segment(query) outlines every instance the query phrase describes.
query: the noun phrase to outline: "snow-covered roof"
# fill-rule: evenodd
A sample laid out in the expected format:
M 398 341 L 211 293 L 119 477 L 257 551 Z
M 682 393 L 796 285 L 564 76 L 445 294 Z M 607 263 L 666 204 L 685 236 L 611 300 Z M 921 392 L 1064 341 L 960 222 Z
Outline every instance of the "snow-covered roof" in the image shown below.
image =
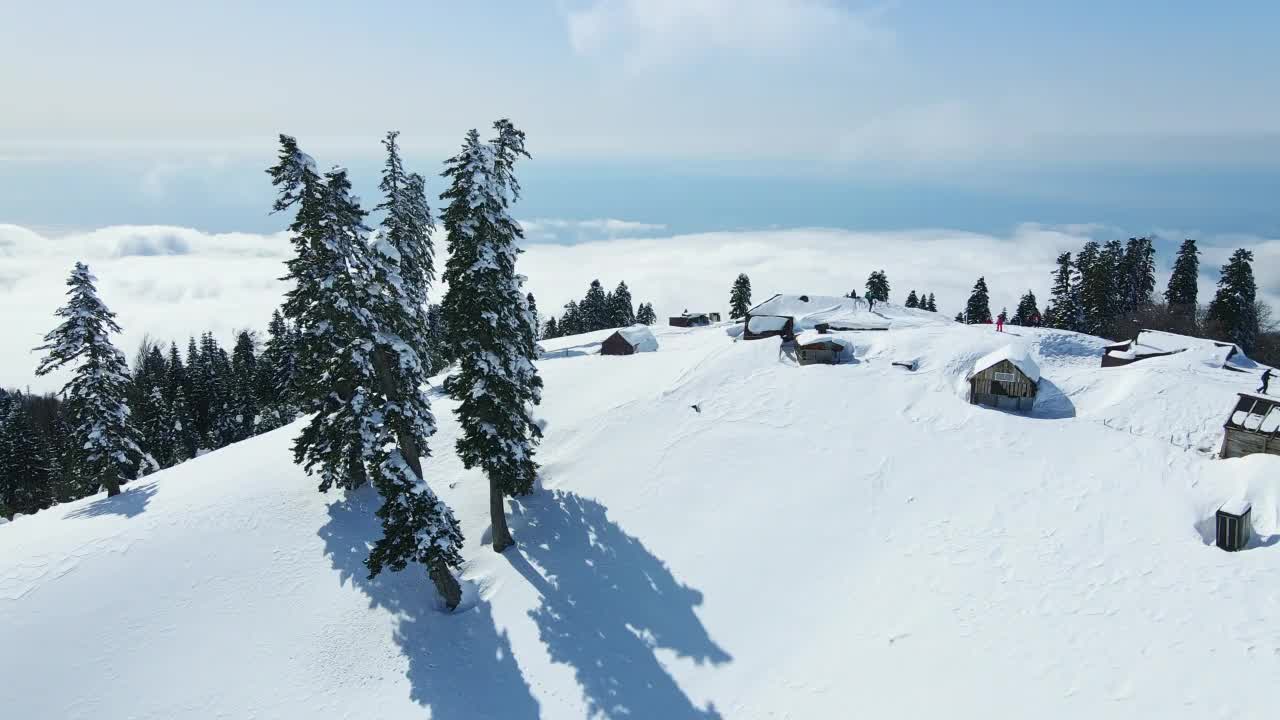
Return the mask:
M 1233 343 L 1183 335 L 1163 331 L 1147 330 L 1140 330 L 1133 348 L 1139 355 L 1148 352 L 1174 352 L 1191 348 L 1226 347 L 1240 351 Z
M 1237 516 L 1241 516 L 1251 509 L 1251 504 L 1246 498 L 1238 497 L 1223 504 L 1220 508 L 1222 512 Z
M 648 326 L 641 324 L 638 324 L 625 328 L 620 329 L 616 332 L 639 352 L 651 352 L 658 350 L 658 343 L 656 338 Z
M 836 335 L 820 333 L 814 330 L 807 330 L 796 335 L 795 344 L 801 346 L 808 345 L 820 342 L 828 342 L 845 347 L 850 347 L 852 344 L 850 340 Z
M 1027 346 L 1010 344 L 1001 347 L 977 360 L 974 365 L 972 373 L 978 373 L 1006 360 L 1012 364 L 1032 382 L 1038 382 L 1040 378 L 1040 370 L 1038 365 L 1031 356 Z
M 753 321 L 750 329 L 754 332 L 759 332 L 754 322 L 755 318 L 766 316 L 791 317 L 795 322 L 794 327 L 796 331 L 813 328 L 820 324 L 828 324 L 834 329 L 865 330 L 890 328 L 890 320 L 870 311 L 867 301 L 861 299 L 829 296 L 779 294 L 752 308 L 748 313 Z

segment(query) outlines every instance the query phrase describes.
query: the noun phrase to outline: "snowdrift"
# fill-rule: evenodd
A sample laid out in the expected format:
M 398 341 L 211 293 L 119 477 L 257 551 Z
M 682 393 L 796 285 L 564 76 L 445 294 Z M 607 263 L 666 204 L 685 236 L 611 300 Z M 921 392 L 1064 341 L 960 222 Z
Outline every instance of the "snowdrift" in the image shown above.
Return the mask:
M 1268 690 L 1280 675 L 1280 546 L 1280 457 L 1213 460 L 1208 450 L 1238 390 L 1254 388 L 1257 377 L 1193 362 L 1189 352 L 1108 370 L 1098 367 L 1104 340 L 1059 331 L 967 327 L 877 305 L 876 311 L 905 321 L 887 332 L 844 332 L 850 363 L 796 367 L 775 340 L 737 341 L 718 328 L 655 328 L 660 348 L 617 363 L 596 355 L 607 332 L 549 341 L 540 368 L 546 383 L 541 488 L 510 509 L 518 547 L 500 556 L 487 549 L 486 482 L 454 457 L 452 403 L 439 398 L 428 479 L 457 512 L 467 536 L 464 606 L 445 615 L 421 570 L 368 578 L 361 561 L 378 530 L 371 492 L 323 496 L 289 458 L 293 425 L 140 480 L 116 498 L 94 497 L 0 526 L 0 664 L 6 716 L 18 718 L 554 718 L 991 717 L 1265 717 L 1274 709 Z M 1042 372 L 1039 401 L 1029 416 L 969 406 L 958 391 L 977 359 L 1012 342 L 1020 344 Z M 1218 506 L 1237 497 L 1252 501 L 1255 544 L 1241 553 L 1212 548 L 1204 523 Z M 891 366 L 915 360 L 914 373 Z

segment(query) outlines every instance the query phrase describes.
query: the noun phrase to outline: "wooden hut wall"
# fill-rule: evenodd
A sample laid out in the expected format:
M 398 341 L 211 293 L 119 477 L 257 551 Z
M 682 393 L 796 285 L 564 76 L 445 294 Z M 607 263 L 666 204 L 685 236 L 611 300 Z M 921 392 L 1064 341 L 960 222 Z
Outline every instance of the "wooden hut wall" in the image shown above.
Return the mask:
M 1252 430 L 1233 421 L 1232 416 L 1239 412 L 1267 417 L 1280 403 L 1248 395 L 1241 395 L 1234 409 L 1224 425 L 1224 438 L 1220 453 L 1221 458 L 1230 458 L 1261 453 L 1280 455 L 1280 432 L 1264 432 L 1260 427 Z
M 603 341 L 601 347 L 601 355 L 629 355 L 635 353 L 635 347 L 629 342 L 619 333 L 616 332 Z
M 1029 403 L 1033 401 L 1036 395 L 1037 386 L 1012 363 L 1007 360 L 1003 360 L 991 367 L 974 374 L 970 379 L 970 403 L 999 407 L 1001 397 L 1018 399 L 1017 407 L 1022 408 L 1029 407 Z M 1014 380 L 998 379 L 997 374 L 1004 376 L 1012 376 Z

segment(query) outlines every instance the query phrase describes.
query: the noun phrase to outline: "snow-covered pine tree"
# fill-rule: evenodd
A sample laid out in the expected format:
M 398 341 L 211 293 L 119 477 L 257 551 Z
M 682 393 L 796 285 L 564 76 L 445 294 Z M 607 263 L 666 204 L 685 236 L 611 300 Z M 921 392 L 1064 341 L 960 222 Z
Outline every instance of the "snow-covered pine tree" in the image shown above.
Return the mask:
M 578 307 L 582 318 L 584 332 L 606 329 L 612 326 L 611 310 L 607 296 L 599 280 L 595 279 L 591 283 L 587 292 Z
M 745 318 L 750 309 L 752 292 L 750 278 L 744 273 L 740 273 L 732 284 L 729 301 L 730 305 L 729 319 L 736 320 Z
M 890 291 L 890 285 L 887 276 L 883 270 L 872 271 L 866 283 L 866 291 L 865 295 L 866 299 L 878 302 L 888 302 Z
M 228 424 L 228 433 L 227 442 L 238 442 L 253 436 L 257 431 L 257 419 L 259 412 L 259 403 L 257 395 L 257 386 L 258 360 L 256 350 L 256 343 L 251 333 L 242 330 L 237 336 L 231 358 L 231 374 L 225 383 L 229 384 L 225 420 Z
M 387 218 L 401 217 L 395 224 L 386 223 L 368 255 L 369 276 L 368 281 L 370 321 L 374 329 L 372 359 L 376 386 L 369 398 L 372 412 L 365 412 L 365 453 L 369 460 L 370 479 L 384 500 L 377 513 L 385 533 L 372 548 L 366 565 L 375 576 L 386 566 L 398 571 L 414 560 L 424 566 L 450 610 L 461 601 L 461 588 L 451 571 L 460 565 L 461 529 L 451 510 L 425 485 L 422 462 L 429 454 L 427 440 L 436 430 L 426 391 L 429 367 L 418 351 L 430 347 L 426 297 L 434 278 L 432 232 L 434 228 L 425 198 L 425 186 L 419 175 L 403 173 L 393 132 L 384 141 L 388 154 L 381 185 Z
M 106 487 L 109 496 L 119 495 L 121 485 L 147 471 L 151 465 L 139 446 L 139 435 L 132 423 L 126 397 L 129 379 L 125 356 L 111 343 L 110 334 L 121 332 L 114 315 L 99 298 L 94 284 L 96 279 L 85 264 L 77 262 L 67 280 L 69 301 L 55 312 L 65 320 L 44 338 L 45 343 L 35 349 L 46 353 L 36 370 L 37 375 L 45 375 L 69 365 L 74 366 L 73 375 L 62 390 L 71 435 L 77 448 L 75 460 L 80 478 L 95 491 L 99 486 Z
M 1101 336 L 1107 335 L 1111 327 L 1115 302 L 1116 263 L 1119 257 L 1119 243 L 1108 243 L 1106 248 L 1093 241 L 1086 243 L 1076 258 L 1076 266 L 1078 270 L 1078 296 L 1081 314 L 1081 332 Z
M 551 339 L 559 337 L 559 329 L 557 320 L 555 316 L 551 316 L 546 322 L 542 331 L 542 339 Z
M 352 195 L 345 170 L 335 169 L 319 178 L 313 164 L 292 139 L 282 135 L 280 164 L 268 170 L 280 191 L 276 211 L 298 206 L 291 228 L 296 255 L 287 262 L 295 286 L 286 295 L 284 314 L 300 329 L 298 398 L 313 416 L 294 444 L 295 460 L 321 476 L 320 490 L 356 488 L 370 478 L 384 501 L 377 512 L 384 531 L 365 562 L 374 576 L 386 567 L 401 570 L 412 560 L 422 563 L 451 610 L 460 601 L 460 589 L 450 569 L 460 563 L 461 532 L 449 509 L 422 483 L 421 460 L 434 425 L 423 390 L 425 368 L 414 349 L 400 333 L 422 332 L 412 324 L 421 320 L 403 273 L 412 265 L 422 263 L 421 246 L 409 241 L 399 245 L 392 233 L 381 234 L 374 249 L 369 248 L 363 210 Z
M 1023 326 L 1031 324 L 1031 319 L 1040 313 L 1037 306 L 1037 300 L 1033 291 L 1028 290 L 1020 299 L 1012 319 L 1012 324 Z
M 153 385 L 146 399 L 146 406 L 150 409 L 146 419 L 139 421 L 140 430 L 146 441 L 144 448 L 155 460 L 161 468 L 171 467 L 186 458 L 179 435 L 181 426 L 172 404 L 164 397 L 161 385 Z
M 427 360 L 430 375 L 435 375 L 443 372 L 454 359 L 451 347 L 447 344 L 447 334 L 445 330 L 443 310 L 439 304 L 429 304 L 427 312 L 428 341 Z
M 504 119 L 494 124 L 499 137 L 485 145 L 474 129 L 468 133 L 461 150 L 447 161 L 444 175 L 451 185 L 441 197 L 449 203 L 444 215 L 450 251 L 444 277 L 449 287 L 443 303 L 459 354 L 459 370 L 446 381 L 446 390 L 459 404 L 456 411 L 462 430 L 455 447 L 466 468 L 481 467 L 489 479 L 493 550 L 500 552 L 513 543 L 506 521 L 504 496 L 531 493 L 538 470 L 532 452 L 542 433 L 531 417 L 531 405 L 539 403 L 542 382 L 532 361 L 536 356 L 528 315 L 515 266 L 521 230 L 508 213 L 510 203 L 518 198 L 519 188 L 512 171 L 516 158 L 525 156 L 524 135 Z M 592 289 L 601 301 L 604 293 L 596 281 Z
M 636 315 L 633 303 L 633 298 L 624 280 L 620 282 L 612 293 L 610 317 L 610 327 L 624 327 L 636 324 Z
M 542 326 L 539 313 L 537 308 L 536 299 L 532 292 L 526 293 L 526 305 L 530 314 L 533 318 L 535 330 L 535 340 L 542 338 Z
M 50 452 L 44 439 L 34 426 L 23 399 L 20 395 L 9 402 L 0 418 L 0 515 L 12 520 L 15 513 L 33 514 L 54 504 Z
M 560 336 L 566 336 L 580 334 L 587 331 L 584 325 L 583 314 L 576 301 L 570 301 L 564 307 L 564 313 L 560 322 Z
M 1260 331 L 1256 300 L 1257 287 L 1252 268 L 1253 252 L 1242 248 L 1236 250 L 1222 268 L 1214 299 L 1209 304 L 1205 318 L 1206 328 L 1214 337 L 1232 341 L 1247 353 L 1253 349 Z
M 928 293 L 927 303 L 925 309 L 931 312 L 937 312 L 936 300 L 933 293 Z
M 1078 279 L 1071 253 L 1063 252 L 1057 258 L 1050 300 L 1044 316 L 1044 324 L 1052 328 L 1076 331 L 1080 330 L 1080 311 L 1077 293 Z
M 636 318 L 636 322 L 645 325 L 653 325 L 657 320 L 656 315 L 651 303 L 645 302 L 640 305 L 637 311 Z
M 1185 239 L 1178 250 L 1164 297 L 1174 322 L 1176 331 L 1189 334 L 1195 334 L 1196 317 L 1198 304 L 1198 288 L 1199 258 L 1200 252 L 1194 239 Z
M 165 373 L 164 393 L 166 400 L 172 403 L 175 399 L 179 390 L 186 387 L 186 372 L 176 343 L 171 342 L 166 362 Z
M 1120 263 L 1121 272 L 1119 280 L 1120 300 L 1120 312 L 1122 316 L 1129 316 L 1147 309 L 1152 305 L 1155 286 L 1155 248 L 1150 238 L 1129 238 L 1125 246 Z
M 954 318 L 955 322 L 964 323 L 965 319 L 964 314 L 961 312 L 956 314 Z
M 259 404 L 259 418 L 258 431 L 263 432 L 283 426 L 293 421 L 297 415 L 292 392 L 296 374 L 295 368 L 296 352 L 294 346 L 294 335 L 278 309 L 273 312 L 268 325 L 267 338 L 261 354 L 256 363 L 255 394 Z
M 969 324 L 983 324 L 992 322 L 992 316 L 989 306 L 989 292 L 984 277 L 980 277 L 976 283 L 967 302 L 964 314 L 965 321 Z
M 905 303 L 905 307 L 910 308 L 919 308 L 920 302 L 915 290 L 912 288 L 907 297 Z

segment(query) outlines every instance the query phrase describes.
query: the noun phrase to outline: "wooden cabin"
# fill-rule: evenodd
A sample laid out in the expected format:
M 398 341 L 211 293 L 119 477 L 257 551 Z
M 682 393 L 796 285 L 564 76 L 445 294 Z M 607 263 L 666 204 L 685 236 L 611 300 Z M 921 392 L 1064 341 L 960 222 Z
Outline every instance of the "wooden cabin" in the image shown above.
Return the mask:
M 845 349 L 845 342 L 837 338 L 827 335 L 808 331 L 795 338 L 795 352 L 798 363 L 802 365 L 826 364 L 831 365 L 838 364 Z
M 1250 393 L 1239 393 L 1237 404 L 1224 424 L 1224 437 L 1220 453 L 1221 458 L 1230 458 L 1259 453 L 1280 455 L 1280 398 Z
M 744 340 L 754 340 L 780 336 L 785 342 L 794 338 L 794 318 L 786 316 L 768 315 L 747 315 L 742 336 Z
M 639 324 L 627 328 L 623 328 L 615 332 L 603 341 L 601 345 L 600 355 L 630 355 L 640 352 L 652 352 L 658 350 L 658 343 L 651 330 L 645 325 Z
M 1005 346 L 978 360 L 968 378 L 970 387 L 969 400 L 971 404 L 1021 411 L 1030 411 L 1034 406 L 1040 378 L 1039 368 L 1024 347 Z
M 669 326 L 674 327 L 698 327 L 707 326 L 715 322 L 719 322 L 719 313 L 690 313 L 686 312 L 679 316 L 673 316 L 669 318 Z

